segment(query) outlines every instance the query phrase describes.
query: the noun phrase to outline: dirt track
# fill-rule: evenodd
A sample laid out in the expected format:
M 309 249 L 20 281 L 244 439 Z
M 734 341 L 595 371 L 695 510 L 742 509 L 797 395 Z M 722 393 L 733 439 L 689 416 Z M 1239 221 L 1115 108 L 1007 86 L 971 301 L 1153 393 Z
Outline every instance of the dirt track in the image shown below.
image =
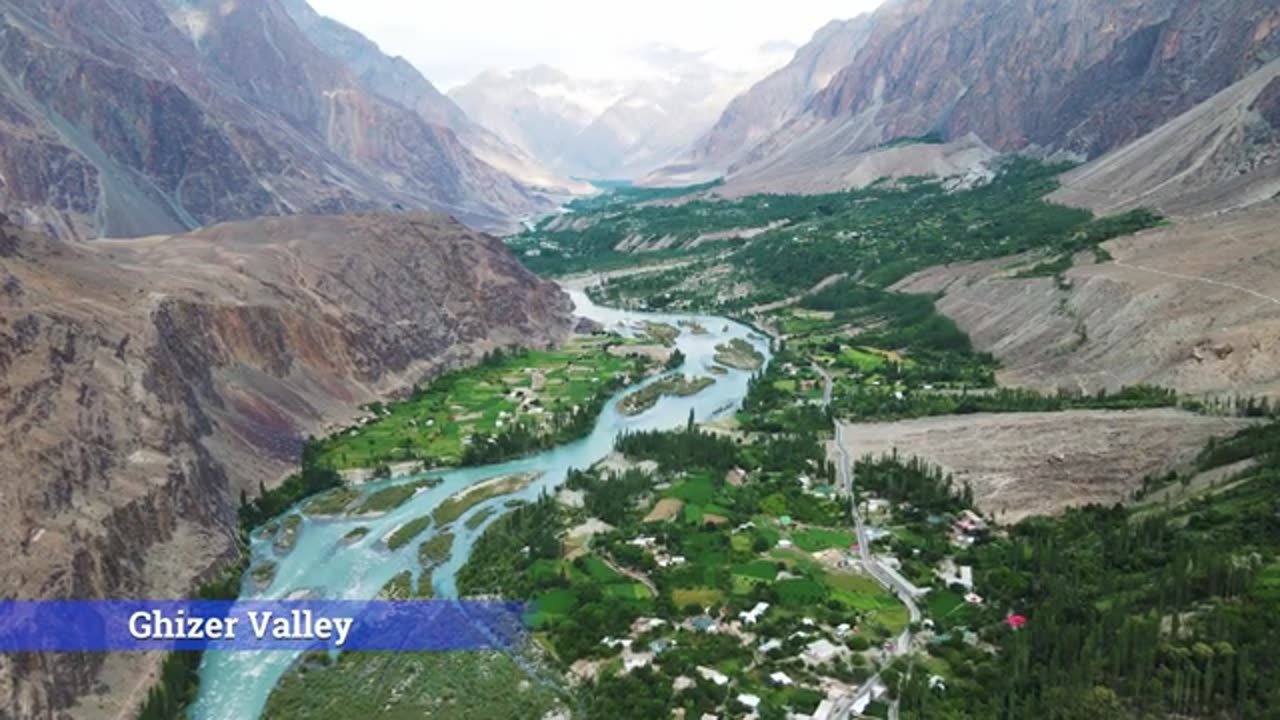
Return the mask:
M 1190 461 L 1210 436 L 1229 434 L 1247 423 L 1239 419 L 1201 416 L 1171 409 L 1118 412 L 1104 411 L 1073 411 L 1057 413 L 1004 413 L 928 418 L 890 423 L 845 425 L 845 442 L 857 457 L 886 454 L 896 448 L 901 456 L 919 456 L 951 472 L 957 483 L 970 482 L 980 508 L 1003 522 L 1013 522 L 1031 515 L 1056 513 L 1068 507 L 1092 503 L 1109 504 L 1126 500 L 1146 475 L 1167 470 Z

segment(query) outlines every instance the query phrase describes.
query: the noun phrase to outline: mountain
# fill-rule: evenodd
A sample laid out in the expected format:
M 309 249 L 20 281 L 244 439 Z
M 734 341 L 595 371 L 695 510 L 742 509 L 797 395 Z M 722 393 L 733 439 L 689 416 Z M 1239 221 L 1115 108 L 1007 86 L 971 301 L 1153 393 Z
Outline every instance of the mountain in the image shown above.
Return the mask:
M 1050 198 L 1065 204 L 1088 207 L 1101 213 L 1112 213 L 1140 206 L 1152 207 L 1171 217 L 1191 217 L 1248 206 L 1280 196 L 1280 59 L 1276 59 L 1155 130 L 1062 176 L 1063 187 Z
M 175 237 L 66 243 L 0 221 L 0 441 L 6 464 L 0 535 L 9 551 L 0 560 L 0 595 L 11 598 L 136 598 L 185 596 L 197 581 L 235 552 L 237 498 L 294 471 L 302 438 L 351 422 L 360 407 L 500 346 L 544 346 L 564 339 L 571 325 L 569 300 L 555 285 L 528 273 L 500 242 L 440 214 L 363 214 L 342 216 L 296 216 L 220 224 Z M 124 716 L 147 689 L 153 659 L 140 655 L 26 655 L 0 656 L 0 717 L 54 717 L 91 691 L 89 715 Z
M 316 47 L 278 1 L 158 0 L 2 0 L 0 12 L 0 207 L 27 225 L 66 237 L 129 236 L 170 233 L 227 219 L 306 212 L 333 212 L 398 205 L 446 211 L 480 227 L 507 227 L 517 217 L 552 205 L 525 185 L 476 156 L 446 124 L 447 107 L 437 115 L 423 114 L 365 89 L 358 74 Z
M 801 106 L 790 105 L 791 119 L 728 167 L 729 186 L 736 175 L 754 176 L 757 184 L 775 173 L 767 168 L 785 158 L 779 176 L 833 162 L 854 163 L 898 140 L 931 136 L 945 142 L 979 142 L 1001 153 L 1033 149 L 1092 159 L 1140 137 L 1243 79 L 1280 53 L 1280 12 L 1270 0 L 1068 0 L 959 0 L 891 0 L 866 18 L 865 38 L 850 61 Z M 723 118 L 697 147 L 731 147 L 735 141 L 732 118 Z M 716 171 L 714 155 L 684 172 Z M 750 93 L 729 107 L 750 105 Z
M 747 83 L 746 74 L 726 71 L 694 56 L 664 60 L 663 72 L 656 76 L 624 80 L 575 78 L 547 65 L 513 71 L 488 71 L 448 93 L 470 117 L 559 172 L 573 176 L 608 179 L 638 177 L 678 155 L 714 122 L 726 102 Z
M 499 136 L 473 121 L 455 102 L 441 92 L 404 58 L 385 55 L 375 43 L 351 28 L 318 13 L 304 0 L 280 0 L 290 16 L 313 45 L 347 68 L 367 91 L 414 111 L 427 123 L 444 127 L 454 132 L 462 143 L 481 160 L 537 190 L 558 194 L 583 193 L 591 191 L 589 186 L 558 176 L 519 148 L 502 140 Z
M 721 175 L 745 153 L 775 132 L 804 109 L 806 102 L 826 85 L 837 72 L 850 63 L 866 41 L 871 27 L 870 15 L 863 15 L 851 20 L 831 22 L 816 32 L 809 42 L 797 50 L 790 62 L 772 73 L 732 100 L 712 127 L 696 141 L 692 148 L 670 165 L 658 169 L 646 180 L 652 184 L 693 184 L 714 179 Z

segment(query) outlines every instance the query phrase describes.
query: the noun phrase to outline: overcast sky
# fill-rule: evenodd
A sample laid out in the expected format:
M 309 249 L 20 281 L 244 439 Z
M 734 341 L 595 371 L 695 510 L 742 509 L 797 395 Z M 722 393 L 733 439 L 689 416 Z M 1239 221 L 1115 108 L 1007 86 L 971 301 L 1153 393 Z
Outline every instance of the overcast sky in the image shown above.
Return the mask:
M 806 42 L 817 29 L 832 19 L 846 19 L 879 5 L 879 0 L 793 0 L 767 3 L 739 0 L 334 0 L 310 0 L 315 9 L 364 33 L 390 54 L 405 56 L 442 90 L 464 83 L 487 68 L 518 68 L 545 63 L 577 75 L 607 77 L 647 72 L 640 50 L 660 46 L 705 53 L 708 60 L 730 67 L 763 72 L 766 64 L 781 65 L 790 55 L 789 49 Z

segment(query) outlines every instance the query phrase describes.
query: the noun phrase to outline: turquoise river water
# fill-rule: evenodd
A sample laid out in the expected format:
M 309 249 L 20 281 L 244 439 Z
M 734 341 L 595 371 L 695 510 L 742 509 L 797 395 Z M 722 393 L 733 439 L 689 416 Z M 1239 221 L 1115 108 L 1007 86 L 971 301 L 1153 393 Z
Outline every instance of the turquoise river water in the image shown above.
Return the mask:
M 631 418 L 616 411 L 616 400 L 655 377 L 623 391 L 606 406 L 588 437 L 537 454 L 498 464 L 434 473 L 445 481 L 438 486 L 419 493 L 399 508 L 377 518 L 304 518 L 293 551 L 277 558 L 269 540 L 255 539 L 250 547 L 254 561 L 274 560 L 279 566 L 273 583 L 259 593 L 246 576 L 241 598 L 276 599 L 304 596 L 320 599 L 370 599 L 394 576 L 406 569 L 417 570 L 417 541 L 393 552 L 381 540 L 405 521 L 428 513 L 443 500 L 476 482 L 512 473 L 541 472 L 540 478 L 524 491 L 478 504 L 451 526 L 455 536 L 452 558 L 434 572 L 433 581 L 436 597 L 456 597 L 455 574 L 470 553 L 473 543 L 491 519 L 473 531 L 466 528 L 465 519 L 489 506 L 501 511 L 503 503 L 513 497 L 531 498 L 562 483 L 569 468 L 586 468 L 610 453 L 615 437 L 623 431 L 676 428 L 686 421 L 691 408 L 699 420 L 709 420 L 735 412 L 740 406 L 751 373 L 732 369 L 712 386 L 689 398 L 663 397 L 654 408 Z M 241 720 L 260 716 L 272 690 L 298 655 L 292 651 L 268 652 L 206 652 L 200 671 L 200 693 L 192 713 L 195 720 Z M 576 312 L 622 334 L 634 334 L 636 324 L 646 320 L 670 323 L 697 322 L 707 329 L 707 334 L 697 336 L 684 327 L 676 345 L 686 355 L 685 373 L 711 375 L 705 371 L 713 362 L 714 346 L 733 338 L 745 338 L 768 357 L 768 341 L 743 325 L 713 316 L 643 313 L 617 310 L 594 305 L 582 291 L 571 290 Z M 354 545 L 342 542 L 343 535 L 360 524 L 370 527 L 370 532 Z M 415 477 L 398 477 L 381 484 L 408 482 Z

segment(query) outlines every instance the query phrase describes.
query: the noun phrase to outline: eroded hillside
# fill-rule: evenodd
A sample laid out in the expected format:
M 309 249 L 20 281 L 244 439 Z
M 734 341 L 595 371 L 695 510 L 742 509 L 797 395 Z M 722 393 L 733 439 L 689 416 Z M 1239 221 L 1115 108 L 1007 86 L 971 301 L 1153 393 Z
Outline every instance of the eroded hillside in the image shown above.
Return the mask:
M 10 550 L 0 562 L 0 587 L 5 597 L 178 597 L 234 550 L 238 496 L 278 482 L 295 463 L 302 439 L 352 417 L 359 406 L 502 345 L 547 345 L 564 338 L 570 326 L 568 300 L 555 286 L 528 273 L 496 239 L 470 231 L 451 219 L 433 215 L 360 215 L 271 219 L 222 225 L 178 237 L 73 245 L 21 231 L 6 222 L 0 237 L 0 452 L 6 459 L 7 482 L 0 498 L 0 537 Z M 1 661 L 0 716 L 50 717 L 92 690 L 125 707 L 148 687 L 140 656 L 110 656 L 103 678 L 119 677 L 124 686 L 96 685 L 104 656 L 8 656 Z

